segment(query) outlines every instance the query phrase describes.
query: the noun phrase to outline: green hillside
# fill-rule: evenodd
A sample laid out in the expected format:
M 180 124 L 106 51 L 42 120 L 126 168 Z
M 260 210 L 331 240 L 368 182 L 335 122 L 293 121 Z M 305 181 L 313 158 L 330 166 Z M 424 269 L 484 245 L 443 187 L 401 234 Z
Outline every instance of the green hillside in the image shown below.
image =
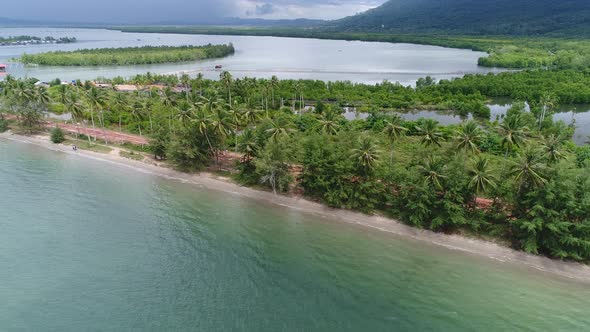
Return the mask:
M 590 36 L 590 1 L 586 0 L 495 0 L 491 1 L 479 0 L 390 0 L 378 8 L 353 16 L 331 22 L 329 26 L 331 30 L 344 31 L 359 31 L 409 33 L 443 33 L 481 35 L 541 35 L 570 36 Z

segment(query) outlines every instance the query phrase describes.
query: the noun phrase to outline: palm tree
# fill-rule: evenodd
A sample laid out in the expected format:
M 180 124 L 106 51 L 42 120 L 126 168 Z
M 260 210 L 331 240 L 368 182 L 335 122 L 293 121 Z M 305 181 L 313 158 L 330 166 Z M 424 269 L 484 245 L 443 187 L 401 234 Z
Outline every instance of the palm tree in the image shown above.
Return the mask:
M 44 87 L 39 87 L 33 90 L 33 100 L 40 105 L 45 106 L 49 104 L 51 100 L 51 98 L 49 94 L 47 89 Z
M 100 91 L 96 87 L 92 86 L 89 90 L 87 90 L 84 96 L 87 104 L 89 108 L 91 115 L 91 122 L 94 131 L 95 129 L 94 112 L 98 110 L 103 106 L 105 101 L 104 97 Z M 96 143 L 96 136 L 95 134 L 94 139 Z
M 207 142 L 209 146 L 211 153 L 214 153 L 214 149 L 209 137 L 209 133 L 211 126 L 211 121 L 210 117 L 208 113 L 207 104 L 203 103 L 199 103 L 201 104 L 191 106 L 193 116 L 192 121 L 201 135 L 205 136 Z
M 476 154 L 480 152 L 478 145 L 481 141 L 482 137 L 482 132 L 478 124 L 474 121 L 468 121 L 463 124 L 460 129 L 456 131 L 455 135 L 456 144 L 456 148 L 465 152 L 466 153 L 470 152 Z
M 438 190 L 443 190 L 444 186 L 444 182 L 447 177 L 444 173 L 446 166 L 441 158 L 430 157 L 417 166 L 419 173 L 424 177 L 424 183 Z
M 178 109 L 177 119 L 181 124 L 181 125 L 185 127 L 191 122 L 193 113 L 193 109 L 190 104 L 183 103 Z
M 556 105 L 557 103 L 556 97 L 552 95 L 546 93 L 541 97 L 540 102 L 542 109 L 538 119 L 539 127 L 540 130 L 544 121 L 548 113 L 550 113 Z
M 375 168 L 379 160 L 379 156 L 380 152 L 377 147 L 377 146 L 371 138 L 367 136 L 362 136 L 357 143 L 357 147 L 352 150 L 352 158 L 360 169 L 363 175 L 369 175 Z
M 502 137 L 502 146 L 506 149 L 505 158 L 507 158 L 510 151 L 515 147 L 519 147 L 526 142 L 528 127 L 524 126 L 520 113 L 519 115 L 512 116 L 505 119 L 500 125 L 499 129 L 499 133 Z
M 199 95 L 202 95 L 202 85 L 204 78 L 204 77 L 203 73 L 198 73 L 196 78 L 195 81 L 199 89 Z
M 180 82 L 181 82 L 184 88 L 187 100 L 188 103 L 189 94 L 190 88 L 189 90 L 190 81 L 190 77 L 188 74 L 184 73 L 183 73 L 180 78 Z
M 321 122 L 322 131 L 327 134 L 330 135 L 336 135 L 340 128 L 340 126 L 338 122 L 338 118 L 336 113 L 332 111 L 328 111 L 330 112 L 324 112 Z
M 505 150 L 505 160 L 507 160 L 509 153 L 516 147 L 521 147 L 526 141 L 528 127 L 524 126 L 521 115 L 519 114 L 507 118 L 501 123 L 498 129 L 499 133 L 502 137 L 501 143 Z M 506 164 L 505 162 L 502 168 L 502 174 L 504 172 Z
M 231 122 L 233 126 L 233 130 L 235 138 L 235 151 L 238 152 L 238 133 L 244 120 L 244 116 L 242 111 L 239 109 L 235 109 L 230 106 L 229 110 L 229 114 L 230 122 Z
M 300 107 L 299 113 L 301 115 L 303 111 L 305 106 L 304 103 L 303 93 L 304 87 L 303 83 L 299 81 L 298 81 L 294 84 L 295 94 L 295 99 L 299 99 Z M 294 101 L 293 109 L 295 112 L 295 104 L 296 102 Z
M 469 171 L 469 175 L 471 179 L 469 183 L 469 187 L 478 195 L 484 195 L 497 186 L 498 180 L 493 171 L 490 167 L 488 158 L 478 157 L 477 159 L 473 159 Z
M 211 130 L 217 137 L 215 149 L 216 163 L 219 167 L 219 153 L 221 146 L 226 138 L 231 134 L 232 130 L 232 125 L 229 117 L 227 113 L 224 108 L 220 107 L 215 107 L 211 114 L 210 120 Z
M 122 132 L 122 117 L 123 113 L 127 111 L 129 107 L 129 102 L 126 96 L 126 94 L 120 93 L 114 93 L 110 99 L 111 108 L 117 112 L 119 113 L 119 132 Z
M 564 140 L 562 136 L 552 134 L 543 138 L 541 145 L 545 153 L 545 156 L 550 164 L 554 164 L 565 158 L 565 156 L 561 149 Z
M 293 125 L 289 120 L 284 117 L 279 117 L 279 118 L 271 122 L 271 128 L 266 131 L 271 134 L 271 140 L 277 141 L 280 137 L 287 136 L 294 131 Z
M 544 174 L 546 170 L 546 166 L 543 161 L 544 157 L 543 151 L 531 147 L 527 147 L 519 156 L 519 160 L 511 164 L 509 171 L 509 175 L 514 177 L 515 180 L 518 185 L 518 193 L 521 193 L 524 188 L 537 188 L 542 186 L 548 182 Z
M 279 83 L 279 81 L 277 77 L 273 75 L 270 80 L 270 84 L 269 85 L 271 90 L 272 100 L 272 105 L 273 109 L 276 108 L 275 99 L 275 91 L 278 87 Z
M 242 136 L 238 147 L 238 151 L 244 153 L 244 162 L 250 162 L 253 158 L 258 152 L 260 148 L 257 142 L 255 134 L 252 130 L 247 129 Z
M 390 162 L 393 166 L 394 145 L 399 139 L 405 135 L 408 129 L 402 126 L 402 120 L 399 116 L 395 115 L 390 121 L 385 121 L 385 126 L 384 131 L 390 143 Z
M 422 137 L 421 142 L 423 145 L 428 146 L 436 145 L 440 147 L 441 145 L 440 141 L 443 139 L 443 135 L 438 126 L 438 122 L 432 119 L 425 119 L 420 126 L 415 127 Z
M 68 102 L 67 101 L 70 89 L 70 86 L 66 84 L 60 84 L 57 89 L 58 98 L 58 102 L 64 105 Z
M 138 122 L 139 135 L 142 136 L 141 122 L 143 121 L 145 115 L 144 112 L 144 102 L 136 102 L 133 106 L 130 111 L 131 112 L 131 116 Z
M 259 111 L 249 107 L 247 107 L 242 113 L 243 119 L 246 125 L 249 125 L 255 123 L 259 120 L 260 116 L 260 112 Z
M 80 100 L 79 95 L 73 92 L 69 92 L 66 98 L 65 105 L 66 109 L 71 115 L 76 124 L 77 129 L 76 136 L 76 141 L 78 138 L 79 130 L 78 126 L 79 120 L 83 118 L 83 105 Z M 90 136 L 88 136 L 89 144 L 90 142 Z
M 169 131 L 171 132 L 173 131 L 172 120 L 173 115 L 175 106 L 176 106 L 176 101 L 174 97 L 174 93 L 170 87 L 167 87 L 161 91 L 161 96 L 160 98 L 162 103 L 167 109 L 169 114 L 168 118 L 169 124 Z
M 231 88 L 233 81 L 232 75 L 227 71 L 225 71 L 220 74 L 220 80 L 222 83 L 226 88 L 228 95 L 229 105 L 230 103 L 231 106 L 232 102 Z

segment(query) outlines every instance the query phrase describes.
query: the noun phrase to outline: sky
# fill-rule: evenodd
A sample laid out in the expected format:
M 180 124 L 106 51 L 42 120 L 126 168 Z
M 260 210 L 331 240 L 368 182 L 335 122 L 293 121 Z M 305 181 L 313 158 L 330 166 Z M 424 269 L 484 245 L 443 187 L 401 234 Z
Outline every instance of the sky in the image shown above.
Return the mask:
M 319 19 L 335 19 L 358 13 L 380 5 L 387 0 L 49 0 L 21 0 L 2 3 L 3 10 L 0 16 L 11 19 L 100 23 L 136 23 L 174 21 L 193 21 L 229 17 L 280 19 L 308 18 Z

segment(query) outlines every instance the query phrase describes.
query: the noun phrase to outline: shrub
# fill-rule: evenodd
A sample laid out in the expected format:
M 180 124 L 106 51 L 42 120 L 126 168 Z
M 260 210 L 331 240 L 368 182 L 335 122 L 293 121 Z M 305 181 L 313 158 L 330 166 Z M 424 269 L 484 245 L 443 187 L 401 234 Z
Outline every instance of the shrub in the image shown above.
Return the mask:
M 2 133 L 8 130 L 8 124 L 6 120 L 0 117 L 0 133 Z
M 56 127 L 51 130 L 51 141 L 56 144 L 57 144 L 61 143 L 65 141 L 65 136 L 64 131 L 60 128 Z

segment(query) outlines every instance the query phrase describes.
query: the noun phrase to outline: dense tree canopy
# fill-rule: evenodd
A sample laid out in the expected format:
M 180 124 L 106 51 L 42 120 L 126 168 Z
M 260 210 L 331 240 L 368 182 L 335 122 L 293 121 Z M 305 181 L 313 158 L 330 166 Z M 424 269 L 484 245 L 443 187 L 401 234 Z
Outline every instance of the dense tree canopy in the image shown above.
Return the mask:
M 213 45 L 209 44 L 204 46 L 182 46 L 178 47 L 166 46 L 154 46 L 119 48 L 89 49 L 66 52 L 67 51 L 58 51 L 35 54 L 24 54 L 20 59 L 20 61 L 27 64 L 31 64 L 55 66 L 97 66 L 101 65 L 105 66 L 128 65 L 170 63 L 191 61 L 225 57 L 234 53 L 234 48 L 232 44 L 224 45 Z

